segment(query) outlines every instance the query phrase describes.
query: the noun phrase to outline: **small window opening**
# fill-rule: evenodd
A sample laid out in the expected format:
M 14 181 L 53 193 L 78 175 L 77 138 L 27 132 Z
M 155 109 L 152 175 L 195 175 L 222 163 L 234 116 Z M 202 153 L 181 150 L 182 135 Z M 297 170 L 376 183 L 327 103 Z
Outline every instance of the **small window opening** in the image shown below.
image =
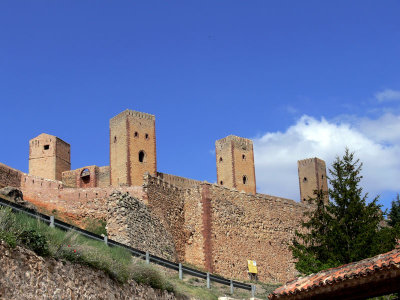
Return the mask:
M 324 175 L 322 175 L 322 179 L 324 179 Z
M 242 181 L 243 179 L 243 184 L 246 184 L 247 182 L 247 177 L 244 175 L 243 174 Z
M 246 158 L 245 154 L 242 154 L 242 160 L 245 160 Z
M 145 139 L 148 140 L 149 138 L 149 134 L 146 133 L 145 135 Z
M 222 162 L 223 160 L 223 158 L 221 156 L 219 159 L 219 162 Z
M 139 158 L 139 162 L 143 163 L 144 161 L 145 155 L 144 151 L 139 151 L 139 156 L 138 154 Z
M 306 200 L 304 197 L 303 199 L 304 203 Z
M 48 150 L 50 147 L 50 145 L 44 145 L 44 150 Z
M 139 134 L 136 130 L 134 133 L 134 137 L 137 137 L 135 138 L 139 137 Z
M 220 181 L 220 185 L 223 185 L 223 181 Z
M 303 180 L 303 182 L 307 182 L 307 177 L 304 177 Z
M 114 143 L 118 142 L 117 141 L 117 137 L 115 135 L 114 137 Z

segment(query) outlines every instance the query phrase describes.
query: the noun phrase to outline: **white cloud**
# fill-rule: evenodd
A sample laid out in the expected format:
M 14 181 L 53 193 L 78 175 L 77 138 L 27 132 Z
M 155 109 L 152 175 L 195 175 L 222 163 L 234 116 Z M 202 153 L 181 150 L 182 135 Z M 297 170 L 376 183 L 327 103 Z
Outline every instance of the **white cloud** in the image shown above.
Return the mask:
M 400 149 L 399 145 L 400 137 L 400 116 L 387 114 L 376 120 L 355 118 L 351 120 L 332 122 L 322 118 L 318 120 L 312 117 L 304 115 L 284 132 L 269 132 L 258 138 L 254 139 L 256 174 L 257 184 L 259 192 L 299 200 L 299 191 L 297 173 L 297 160 L 313 157 L 318 157 L 326 161 L 328 169 L 337 155 L 342 156 L 346 147 L 356 152 L 356 157 L 363 161 L 362 182 L 363 189 L 372 196 L 388 191 L 398 191 L 400 186 L 399 182 L 400 174 Z
M 386 89 L 382 91 L 375 94 L 375 98 L 380 102 L 383 102 L 400 100 L 400 91 L 398 91 L 390 89 Z

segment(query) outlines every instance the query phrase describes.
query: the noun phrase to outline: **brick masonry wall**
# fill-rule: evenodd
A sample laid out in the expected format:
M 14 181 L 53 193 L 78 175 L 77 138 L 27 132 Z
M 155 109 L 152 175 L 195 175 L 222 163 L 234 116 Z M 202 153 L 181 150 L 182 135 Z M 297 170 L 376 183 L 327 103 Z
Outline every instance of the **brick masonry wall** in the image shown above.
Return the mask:
M 1 163 L 0 164 L 0 188 L 2 188 L 8 186 L 18 187 L 19 188 L 21 184 L 21 180 L 22 172 L 21 172 Z

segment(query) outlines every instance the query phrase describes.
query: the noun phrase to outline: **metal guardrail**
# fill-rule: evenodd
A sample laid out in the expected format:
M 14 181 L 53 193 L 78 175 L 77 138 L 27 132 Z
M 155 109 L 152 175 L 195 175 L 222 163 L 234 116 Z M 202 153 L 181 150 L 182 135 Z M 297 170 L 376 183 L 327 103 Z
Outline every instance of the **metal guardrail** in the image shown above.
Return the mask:
M 129 246 L 85 230 L 57 219 L 52 216 L 49 216 L 35 211 L 0 197 L 0 205 L 11 208 L 14 211 L 21 212 L 38 219 L 52 226 L 54 226 L 66 231 L 73 230 L 88 238 L 107 243 L 108 246 L 121 247 L 129 251 L 133 255 L 144 259 L 148 262 L 151 262 L 179 272 L 180 276 L 184 273 L 207 280 L 207 287 L 210 287 L 210 283 L 211 281 L 230 286 L 233 294 L 233 288 L 237 288 L 252 291 L 254 297 L 255 286 L 232 280 L 184 266 L 178 263 L 175 263 L 141 250 L 133 248 Z

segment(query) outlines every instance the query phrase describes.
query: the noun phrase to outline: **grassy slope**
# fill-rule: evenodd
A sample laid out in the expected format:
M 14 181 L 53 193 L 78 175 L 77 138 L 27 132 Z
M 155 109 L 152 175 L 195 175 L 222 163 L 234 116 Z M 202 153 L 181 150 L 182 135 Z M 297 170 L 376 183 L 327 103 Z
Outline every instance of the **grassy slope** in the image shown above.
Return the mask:
M 115 247 L 109 247 L 104 243 L 88 239 L 74 232 L 66 232 L 56 228 L 51 228 L 46 224 L 24 214 L 15 214 L 5 209 L 0 209 L 0 239 L 4 240 L 11 245 L 20 244 L 33 250 L 40 255 L 48 255 L 57 259 L 70 261 L 90 266 L 104 271 L 117 281 L 124 283 L 131 279 L 158 289 L 168 290 L 178 295 L 193 297 L 197 299 L 216 299 L 220 296 L 230 295 L 229 287 L 213 283 L 211 289 L 206 288 L 205 280 L 185 275 L 183 281 L 179 280 L 177 272 L 153 265 L 146 265 L 141 259 L 133 258 L 129 252 L 124 249 Z M 258 284 L 256 297 L 265 298 L 277 285 Z M 249 298 L 251 293 L 243 290 L 235 289 L 234 298 Z

